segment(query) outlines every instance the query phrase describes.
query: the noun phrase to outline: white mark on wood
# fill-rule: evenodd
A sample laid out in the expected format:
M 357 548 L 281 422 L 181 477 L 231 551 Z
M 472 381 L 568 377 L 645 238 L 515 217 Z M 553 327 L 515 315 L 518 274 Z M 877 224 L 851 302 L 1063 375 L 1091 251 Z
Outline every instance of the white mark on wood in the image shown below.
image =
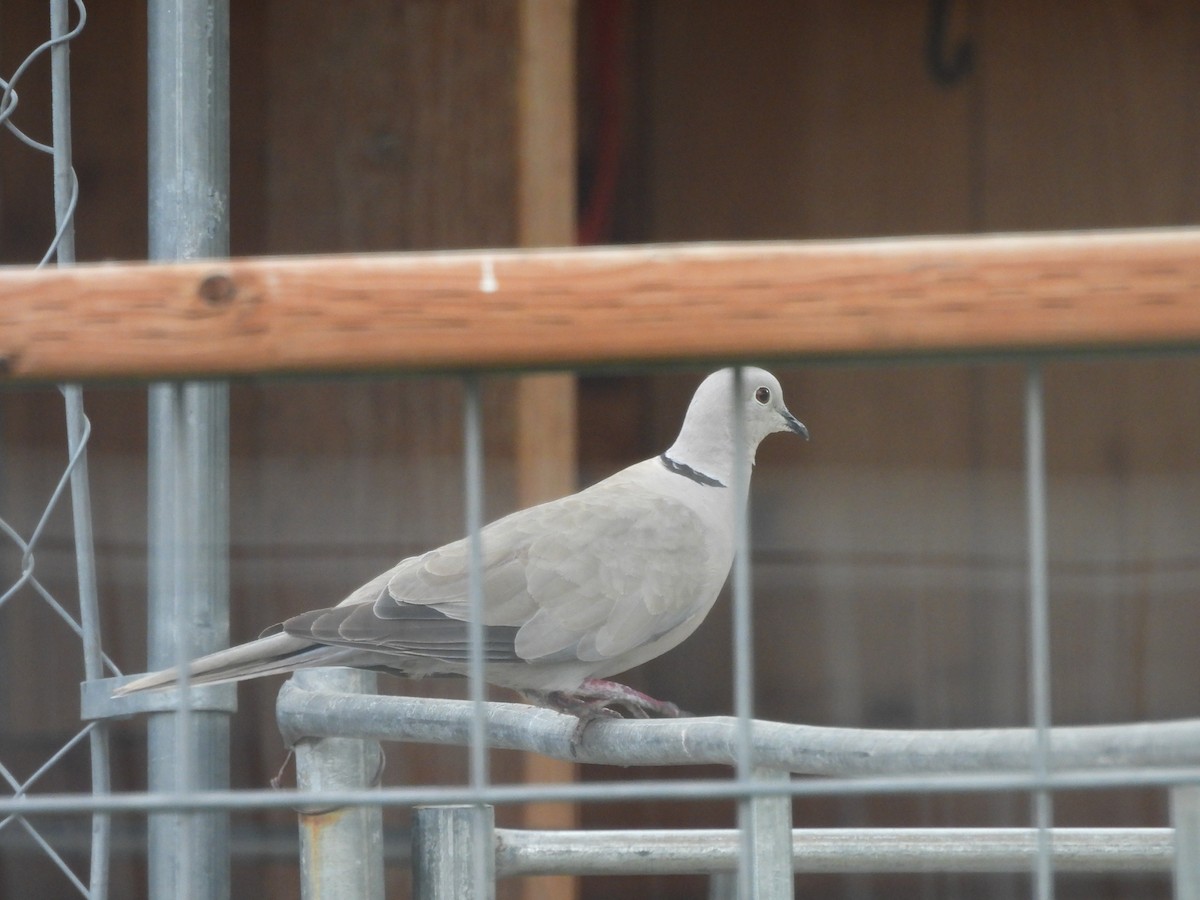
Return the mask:
M 498 289 L 499 285 L 495 275 L 493 259 L 490 255 L 486 255 L 482 258 L 481 265 L 481 273 L 479 287 L 480 291 L 486 293 L 495 293 Z

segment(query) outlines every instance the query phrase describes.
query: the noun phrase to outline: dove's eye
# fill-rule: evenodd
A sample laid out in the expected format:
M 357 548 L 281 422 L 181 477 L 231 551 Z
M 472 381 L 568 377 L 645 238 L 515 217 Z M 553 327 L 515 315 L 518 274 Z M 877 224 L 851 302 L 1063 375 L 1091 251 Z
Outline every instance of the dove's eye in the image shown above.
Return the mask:
M 768 404 L 771 398 L 771 394 L 770 389 L 764 386 L 759 386 L 755 393 L 755 398 L 757 402 L 764 406 Z

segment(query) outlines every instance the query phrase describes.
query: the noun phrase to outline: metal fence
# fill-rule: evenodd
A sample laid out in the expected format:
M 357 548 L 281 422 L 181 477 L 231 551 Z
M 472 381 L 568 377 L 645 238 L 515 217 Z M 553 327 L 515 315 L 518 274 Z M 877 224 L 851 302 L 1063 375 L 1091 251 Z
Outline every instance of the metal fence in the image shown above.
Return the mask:
M 78 388 L 64 388 L 69 428 L 63 475 L 49 490 L 43 517 L 25 536 L 0 519 L 0 527 L 21 556 L 20 573 L 0 602 L 45 602 L 80 636 L 86 663 L 85 726 L 24 781 L 0 764 L 12 794 L 0 800 L 0 828 L 25 828 L 83 896 L 104 898 L 112 814 L 149 814 L 152 896 L 200 898 L 230 895 L 228 810 L 301 808 L 301 863 L 307 897 L 377 897 L 382 895 L 381 807 L 417 806 L 412 855 L 415 893 L 427 898 L 491 897 L 496 877 L 541 873 L 737 873 L 723 888 L 742 897 L 791 897 L 793 871 L 1031 871 L 1037 897 L 1052 897 L 1054 871 L 1172 871 L 1177 898 L 1200 898 L 1200 721 L 1054 729 L 1050 707 L 1043 389 L 1039 365 L 1029 364 L 1024 399 L 1030 641 L 1028 682 L 1033 713 L 1032 728 L 945 732 L 891 732 L 803 727 L 755 720 L 749 525 L 744 513 L 736 524 L 739 550 L 733 574 L 734 717 L 676 721 L 596 723 L 577 747 L 573 721 L 553 712 L 484 701 L 482 626 L 472 629 L 470 701 L 444 701 L 373 696 L 370 676 L 339 671 L 303 673 L 284 686 L 277 709 L 281 731 L 299 753 L 297 791 L 229 791 L 222 753 L 201 751 L 227 742 L 229 691 L 184 690 L 154 708 L 155 770 L 146 793 L 109 792 L 105 719 L 130 710 L 107 700 L 116 669 L 100 649 L 87 479 L 88 426 Z M 219 498 L 226 481 L 226 401 L 223 387 L 170 384 L 153 387 L 151 665 L 179 663 L 223 643 L 226 511 Z M 151 6 L 151 110 L 184 110 L 173 132 L 152 118 L 152 256 L 157 259 L 225 254 L 227 230 L 210 224 L 225 192 L 227 134 L 213 134 L 227 119 L 227 9 L 219 2 Z M 68 28 L 66 0 L 52 0 L 52 35 L 5 82 L 0 120 L 29 146 L 54 155 L 58 233 L 45 257 L 72 262 L 71 219 L 78 193 L 70 165 L 66 44 L 84 25 L 83 3 L 75 2 L 77 24 Z M 1024 792 L 1034 798 L 1034 821 L 1029 829 L 792 829 L 792 797 L 940 792 Z M 492 820 L 493 805 L 551 799 L 591 803 L 650 798 L 689 800 L 715 796 L 738 801 L 739 828 L 721 831 L 545 832 L 497 829 Z M 732 779 L 540 785 L 494 785 L 488 772 L 488 747 L 509 747 L 591 763 L 623 765 L 726 764 Z M 1052 792 L 1138 786 L 1170 791 L 1173 829 L 1055 829 Z M 461 787 L 374 787 L 379 741 L 416 741 L 469 747 L 469 781 Z M 78 561 L 79 615 L 74 617 L 37 577 L 36 554 L 44 522 L 70 489 Z M 12 123 L 18 78 L 37 55 L 49 52 L 54 64 L 54 147 L 28 139 Z M 478 383 L 466 380 L 465 517 L 476 560 L 480 558 L 484 472 Z M 69 812 L 93 815 L 90 873 L 79 876 L 39 832 L 36 817 Z M 92 796 L 33 796 L 31 788 L 69 749 L 85 739 L 92 744 Z M 218 624 L 197 640 L 189 627 L 200 602 L 215 604 L 203 617 Z M 179 92 L 203 72 L 208 90 Z M 482 597 L 477 579 L 471 594 L 477 624 Z
M 20 554 L 20 574 L 0 595 L 0 605 L 10 602 L 45 602 L 80 639 L 86 677 L 90 680 L 102 678 L 106 671 L 120 674 L 101 649 L 87 459 L 90 424 L 84 412 L 82 392 L 78 386 L 62 386 L 68 437 L 63 475 L 49 491 L 41 517 L 25 537 L 1 517 L 0 528 Z M 78 182 L 72 165 L 70 117 L 69 44 L 86 26 L 86 10 L 82 0 L 50 0 L 49 7 L 49 39 L 32 50 L 1 84 L 0 121 L 11 135 L 33 151 L 52 156 L 56 229 L 38 266 L 54 261 L 61 267 L 74 263 L 74 216 L 78 198 Z M 69 490 L 75 540 L 79 613 L 75 616 L 39 579 L 35 555 L 49 519 Z M 85 877 L 79 877 L 32 822 L 18 812 L 8 812 L 0 822 L 0 830 L 16 826 L 25 830 L 79 892 L 93 899 L 107 896 L 110 820 L 105 813 L 93 815 L 90 870 Z M 71 749 L 86 738 L 90 746 L 92 790 L 96 797 L 109 793 L 108 730 L 102 722 L 89 722 L 23 781 L 0 761 L 0 774 L 11 789 L 13 799 L 24 798 L 46 773 L 60 763 Z M 52 87 L 52 138 L 48 144 L 26 134 L 13 120 L 19 104 L 18 83 L 32 65 L 48 53 L 50 60 Z M 72 6 L 76 17 L 74 26 L 69 22 Z

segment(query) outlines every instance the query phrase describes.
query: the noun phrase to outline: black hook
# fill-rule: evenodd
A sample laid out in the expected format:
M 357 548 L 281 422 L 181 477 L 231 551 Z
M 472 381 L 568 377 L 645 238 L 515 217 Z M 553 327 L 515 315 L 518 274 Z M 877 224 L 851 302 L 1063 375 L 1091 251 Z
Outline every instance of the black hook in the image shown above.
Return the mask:
M 970 74 L 974 66 L 974 46 L 965 38 L 950 53 L 945 45 L 950 17 L 951 0 L 930 0 L 928 25 L 926 40 L 926 60 L 930 75 L 934 82 L 943 87 L 951 87 Z

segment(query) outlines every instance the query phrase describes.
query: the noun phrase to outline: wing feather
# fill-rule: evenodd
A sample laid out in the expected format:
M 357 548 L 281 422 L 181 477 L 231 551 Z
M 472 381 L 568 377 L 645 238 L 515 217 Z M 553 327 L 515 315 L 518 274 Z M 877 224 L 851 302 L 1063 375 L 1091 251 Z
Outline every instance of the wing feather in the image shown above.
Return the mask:
M 482 531 L 486 653 L 488 661 L 595 662 L 616 658 L 669 632 L 712 603 L 728 569 L 727 551 L 716 545 L 697 513 L 677 499 L 641 489 L 616 477 L 575 495 L 515 513 L 491 524 Z M 467 656 L 469 546 L 463 539 L 402 562 L 349 597 L 338 607 L 306 614 L 285 622 L 285 631 L 325 643 L 459 661 Z

